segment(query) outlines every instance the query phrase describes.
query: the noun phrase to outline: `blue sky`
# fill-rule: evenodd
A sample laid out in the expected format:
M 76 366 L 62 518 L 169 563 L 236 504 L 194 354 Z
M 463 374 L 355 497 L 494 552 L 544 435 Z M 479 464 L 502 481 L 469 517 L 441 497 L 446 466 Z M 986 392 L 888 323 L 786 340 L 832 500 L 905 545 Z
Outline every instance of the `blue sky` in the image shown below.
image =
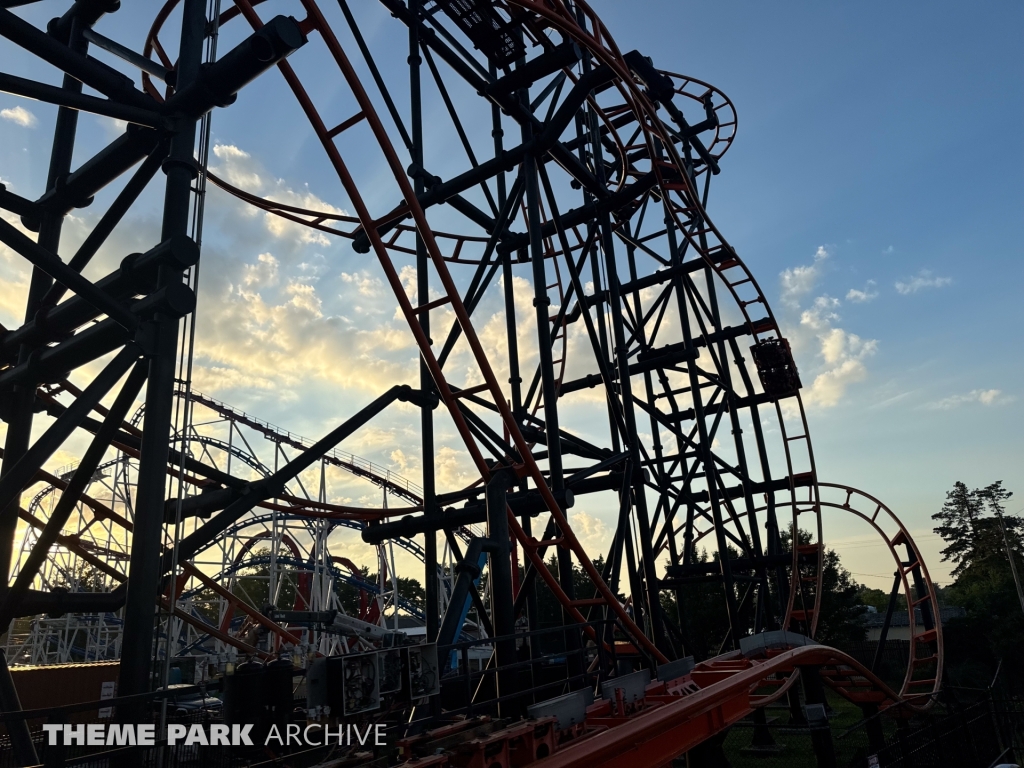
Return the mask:
M 1017 2 L 912 4 L 619 2 L 594 2 L 622 51 L 638 48 L 660 67 L 711 82 L 731 97 L 739 116 L 738 136 L 713 184 L 709 213 L 758 278 L 793 342 L 807 391 L 810 423 L 820 479 L 856 485 L 886 501 L 917 535 L 938 581 L 946 578 L 929 518 L 956 479 L 976 487 L 1000 479 L 1024 501 L 1024 395 L 1020 342 L 1024 191 L 1024 6 Z M 249 211 L 216 191 L 209 200 L 197 350 L 197 388 L 312 438 L 415 368 L 415 356 L 376 263 L 339 243 Z M 268 74 L 232 108 L 214 115 L 212 165 L 237 183 L 278 199 L 349 210 L 349 203 L 276 72 Z M 53 109 L 0 94 L 0 177 L 15 191 L 34 198 L 44 182 Z M 413 413 L 399 414 L 359 436 L 348 449 L 417 476 Z M 404 113 L 407 101 L 398 82 L 406 53 L 386 54 L 405 45 L 401 29 L 373 2 L 352 3 Z M 891 567 L 863 529 L 837 523 L 830 540 L 859 579 L 875 587 L 887 584 Z M 96 262 L 96 277 L 127 252 L 145 248 L 158 222 L 155 194 L 148 196 Z M 339 121 L 355 111 L 349 95 L 321 69 L 311 46 L 292 59 L 316 97 Z M 99 28 L 125 44 L 140 46 L 152 9 L 127 5 Z M 14 323 L 24 271 L 2 252 L 1 322 Z M 5 41 L 0 43 L 4 71 L 58 81 L 52 70 L 23 56 Z M 79 160 L 117 135 L 109 121 L 85 117 Z M 428 129 L 430 170 L 442 174 L 451 144 Z M 609 530 L 604 509 L 579 519 L 596 548 Z M 398 202 L 390 185 L 360 187 L 376 211 Z M 66 229 L 71 244 L 109 197 L 102 196 Z M 37 24 L 63 10 L 51 1 L 18 10 Z M 348 156 L 357 174 L 372 181 L 380 165 L 357 154 Z M 463 475 L 455 442 L 443 458 L 453 484 Z M 498 346 L 500 318 L 491 314 L 483 333 Z M 496 293 L 480 312 L 498 312 Z M 467 110 L 467 127 L 483 125 Z M 222 46 L 238 38 L 226 28 Z

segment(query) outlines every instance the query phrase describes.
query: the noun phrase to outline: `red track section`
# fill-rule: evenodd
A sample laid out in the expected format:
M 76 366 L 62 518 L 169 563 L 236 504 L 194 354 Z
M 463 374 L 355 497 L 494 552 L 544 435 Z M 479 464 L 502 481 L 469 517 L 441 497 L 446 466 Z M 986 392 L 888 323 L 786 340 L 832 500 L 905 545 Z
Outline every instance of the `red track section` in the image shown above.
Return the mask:
M 553 734 L 553 738 L 536 738 L 552 727 L 551 718 L 529 721 L 487 733 L 470 734 L 473 727 L 483 725 L 486 719 L 469 720 L 416 738 L 428 741 L 447 735 L 441 731 L 466 732 L 467 738 L 446 754 L 406 761 L 404 768 L 433 765 L 439 768 L 509 768 L 528 765 L 538 768 L 620 768 L 624 766 L 659 768 L 747 716 L 774 697 L 756 695 L 770 675 L 789 676 L 802 667 L 818 667 L 827 681 L 833 671 L 858 680 L 864 695 L 860 699 L 884 709 L 900 701 L 900 696 L 853 658 L 828 646 L 809 645 L 771 653 L 765 658 L 747 659 L 737 651 L 697 665 L 689 675 L 669 681 L 655 681 L 647 686 L 644 698 L 628 706 L 602 699 L 589 706 L 585 723 Z

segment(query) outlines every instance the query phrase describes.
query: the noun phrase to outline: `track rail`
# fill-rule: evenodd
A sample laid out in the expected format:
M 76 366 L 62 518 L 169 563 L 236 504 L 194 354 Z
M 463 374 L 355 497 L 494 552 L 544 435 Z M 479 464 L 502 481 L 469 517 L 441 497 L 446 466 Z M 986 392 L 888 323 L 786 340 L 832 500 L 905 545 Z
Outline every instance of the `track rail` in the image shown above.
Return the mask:
M 656 680 L 647 685 L 642 697 L 631 702 L 617 695 L 596 701 L 586 709 L 585 720 L 558 731 L 556 718 L 528 720 L 488 732 L 486 718 L 452 725 L 406 740 L 405 753 L 415 752 L 417 739 L 422 740 L 424 750 L 439 744 L 445 744 L 430 756 L 406 761 L 400 768 L 428 765 L 440 768 L 488 763 L 471 761 L 488 756 L 509 755 L 507 764 L 537 768 L 617 768 L 624 765 L 665 768 L 693 748 L 725 730 L 776 698 L 778 693 L 761 693 L 766 688 L 775 688 L 779 677 L 793 682 L 801 675 L 819 674 L 827 680 L 837 672 L 858 681 L 861 703 L 905 717 L 910 711 L 919 710 L 933 697 L 919 697 L 909 703 L 853 658 L 835 648 L 808 643 L 796 647 L 765 650 L 749 657 L 735 651 L 697 664 L 690 673 L 674 679 Z M 457 742 L 458 729 L 466 728 L 466 737 Z
M 850 656 L 830 647 L 811 645 L 784 651 L 763 659 L 750 660 L 735 653 L 697 665 L 690 677 L 700 689 L 691 693 L 682 682 L 671 685 L 653 683 L 650 687 L 652 706 L 629 718 L 621 718 L 618 724 L 608 723 L 608 728 L 566 746 L 553 755 L 531 764 L 537 768 L 616 768 L 623 765 L 649 766 L 653 768 L 670 765 L 672 760 L 753 712 L 759 703 L 756 691 L 769 675 L 790 675 L 801 667 L 841 670 L 858 678 L 871 693 L 872 703 L 884 710 L 900 701 L 900 696 Z
M 920 549 L 907 528 L 893 511 L 878 499 L 851 486 L 829 483 L 819 483 L 822 494 L 820 508 L 854 515 L 873 528 L 893 559 L 908 606 L 911 641 L 906 673 L 899 692 L 901 698 L 936 694 L 941 688 L 944 654 L 940 607 L 932 581 Z M 834 676 L 826 680 L 831 687 L 852 700 L 856 700 L 856 691 L 843 676 Z M 708 528 L 698 533 L 694 542 L 699 542 L 714 531 Z M 906 557 L 897 550 L 901 546 L 906 548 Z M 922 621 L 915 616 L 916 611 L 922 613 Z M 927 699 L 925 707 L 931 706 L 933 699 Z M 754 512 L 764 512 L 766 508 L 762 506 Z
M 354 475 L 364 478 L 395 495 L 417 504 L 422 503 L 422 487 L 382 466 L 353 454 L 336 450 L 323 454 L 324 461 L 341 468 Z M 189 394 L 190 400 L 203 405 L 227 418 L 245 425 L 262 434 L 269 440 L 303 450 L 312 445 L 313 441 L 250 415 L 216 399 L 192 390 Z

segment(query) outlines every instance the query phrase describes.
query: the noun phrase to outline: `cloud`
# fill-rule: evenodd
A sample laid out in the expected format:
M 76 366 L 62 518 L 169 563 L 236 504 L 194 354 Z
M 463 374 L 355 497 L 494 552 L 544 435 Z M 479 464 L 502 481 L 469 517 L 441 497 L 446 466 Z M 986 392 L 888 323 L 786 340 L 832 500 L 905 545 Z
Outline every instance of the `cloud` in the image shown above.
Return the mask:
M 7 328 L 15 328 L 20 325 L 25 313 L 26 297 L 31 274 L 31 265 L 19 253 L 0 242 L 0 284 L 4 285 L 0 293 L 0 324 Z M 25 229 L 19 218 L 12 214 L 4 214 L 2 219 L 12 225 L 24 234 L 34 235 Z
M 931 410 L 950 410 L 969 403 L 977 403 L 983 406 L 998 406 L 1012 402 L 1015 398 L 1004 394 L 998 389 L 975 389 L 968 393 L 950 396 L 937 401 L 927 403 L 922 407 Z
M 586 551 L 590 554 L 591 559 L 595 559 L 599 555 L 603 557 L 607 551 L 612 538 L 612 531 L 605 522 L 600 518 L 576 509 L 571 509 L 568 513 L 568 518 L 573 531 Z
M 887 248 L 886 248 L 881 252 L 885 255 L 889 255 L 894 254 L 895 250 L 894 246 L 890 244 Z
M 343 282 L 351 284 L 356 287 L 359 293 L 364 296 L 370 297 L 374 297 L 382 295 L 384 286 L 382 281 L 378 278 L 373 276 L 368 272 L 364 270 L 357 273 L 352 274 L 344 272 L 340 275 Z
M 916 390 L 911 390 L 902 392 L 873 404 L 868 408 L 875 409 L 882 409 L 896 404 L 915 394 Z
M 855 303 L 867 303 L 878 297 L 879 293 L 875 289 L 876 281 L 872 280 L 868 280 L 863 290 L 851 289 L 846 293 L 846 300 Z
M 819 336 L 821 347 L 820 353 L 826 364 L 827 368 L 815 377 L 811 386 L 804 393 L 805 402 L 831 408 L 839 403 L 850 385 L 867 379 L 868 372 L 864 360 L 877 352 L 878 340 L 865 340 L 856 335 L 839 328 L 832 328 Z
M 479 475 L 476 471 L 467 451 L 461 448 L 457 449 L 447 445 L 442 445 L 435 453 L 435 478 L 438 492 L 452 491 L 464 488 L 479 479 Z
M 0 118 L 4 119 L 26 128 L 33 128 L 37 125 L 38 121 L 35 115 L 28 110 L 20 106 L 0 110 Z
M 398 448 L 391 452 L 390 457 L 393 463 L 403 472 L 407 470 L 410 464 L 410 460 L 402 449 Z
M 199 373 L 211 384 L 230 385 L 235 382 L 254 389 L 270 389 L 282 397 L 295 397 L 308 386 L 318 384 L 360 391 L 378 393 L 397 383 L 413 381 L 416 370 L 412 335 L 395 323 L 356 326 L 345 317 L 331 313 L 315 286 L 294 276 L 279 278 L 279 261 L 269 253 L 258 254 L 256 262 L 244 266 L 240 283 L 226 285 L 217 297 L 208 292 L 201 298 L 200 323 L 196 349 L 197 368 L 213 369 L 208 373 Z M 280 281 L 280 289 L 272 289 Z
M 818 247 L 811 264 L 785 270 L 781 274 L 783 304 L 791 321 L 783 323 L 783 329 L 792 346 L 804 384 L 803 398 L 806 405 L 827 408 L 839 404 L 851 386 L 866 379 L 868 375 L 866 360 L 875 354 L 878 348 L 878 340 L 864 338 L 839 327 L 841 300 L 826 294 L 817 295 L 809 304 L 802 299 L 812 291 L 822 274 L 825 262 L 831 257 L 825 247 Z M 857 303 L 871 300 L 878 294 L 872 291 L 875 281 L 869 281 L 863 291 L 851 290 L 846 299 Z
M 797 307 L 801 298 L 812 291 L 821 275 L 824 264 L 830 255 L 824 246 L 819 246 L 810 265 L 803 265 L 784 270 L 780 275 L 783 303 L 792 307 Z
M 266 287 L 276 285 L 279 280 L 278 274 L 279 262 L 271 253 L 260 253 L 257 257 L 257 264 L 245 264 L 243 282 L 246 287 Z
M 253 159 L 249 153 L 234 145 L 217 143 L 213 148 L 213 153 L 221 165 L 211 166 L 211 171 L 240 189 L 276 202 L 312 210 L 348 216 L 348 211 L 330 204 L 311 192 L 307 187 L 303 190 L 295 190 L 282 179 L 276 179 L 269 175 L 259 162 Z M 319 231 L 268 212 L 261 213 L 266 230 L 277 239 L 294 240 L 304 244 L 313 244 L 325 248 L 331 245 L 331 241 L 325 233 Z M 249 215 L 260 215 L 255 209 L 249 209 Z
M 832 321 L 841 319 L 835 311 L 840 305 L 839 300 L 827 295 L 817 296 L 810 308 L 801 312 L 800 323 L 816 331 L 828 330 Z
M 907 295 L 915 293 L 922 289 L 931 288 L 940 288 L 952 284 L 952 278 L 946 277 L 933 277 L 931 271 L 923 268 L 916 276 L 907 279 L 907 281 L 897 281 L 894 286 L 898 292 L 903 295 Z

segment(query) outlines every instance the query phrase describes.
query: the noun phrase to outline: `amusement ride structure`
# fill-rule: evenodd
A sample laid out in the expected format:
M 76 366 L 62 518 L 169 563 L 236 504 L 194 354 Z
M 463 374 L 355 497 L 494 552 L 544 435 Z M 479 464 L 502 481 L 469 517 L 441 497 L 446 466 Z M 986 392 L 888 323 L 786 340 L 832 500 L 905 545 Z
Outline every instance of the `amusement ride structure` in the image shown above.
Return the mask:
M 373 51 L 346 0 L 329 9 L 314 2 L 169 0 L 138 41 L 114 41 L 100 32 L 118 0 L 79 0 L 43 30 L 0 8 L 0 35 L 64 74 L 62 87 L 0 73 L 0 90 L 59 106 L 46 188 L 35 201 L 0 189 L 0 241 L 34 265 L 23 325 L 0 332 L 0 400 L 7 431 L 0 482 L 0 569 L 10 576 L 0 604 L 10 664 L 120 659 L 118 696 L 141 694 L 160 684 L 169 659 L 196 656 L 211 664 L 290 651 L 301 661 L 373 649 L 376 635 L 340 632 L 300 616 L 334 614 L 395 631 L 414 624 L 439 650 L 489 638 L 483 665 L 495 670 L 492 694 L 506 719 L 547 698 L 612 684 L 610 699 L 587 710 L 604 728 L 583 740 L 559 720 L 560 739 L 530 754 L 545 765 L 607 764 L 635 753 L 660 766 L 803 683 L 809 703 L 824 683 L 866 709 L 927 709 L 942 680 L 942 640 L 935 594 L 919 550 L 894 513 L 868 494 L 818 478 L 794 358 L 758 282 L 708 214 L 710 188 L 736 135 L 737 115 L 728 97 L 708 83 L 661 69 L 640 51 L 621 51 L 599 17 L 580 0 L 379 0 L 390 48 Z M 312 442 L 202 394 L 190 386 L 204 209 L 209 182 L 265 213 L 343 240 L 375 262 L 419 351 L 419 379 L 390 389 Z M 823 513 L 858 516 L 894 555 L 897 589 L 907 597 L 912 638 L 904 682 L 895 689 L 842 652 L 814 643 L 824 593 Z M 278 203 L 208 172 L 211 115 L 282 77 L 343 187 L 348 215 Z M 413 481 L 343 450 L 345 440 L 400 401 L 416 408 L 423 477 Z M 145 189 L 163 187 L 161 240 L 93 281 L 82 273 Z M 726 632 L 712 659 L 678 666 L 692 644 L 687 599 L 696 585 L 719 589 Z M 538 692 L 516 671 L 540 657 L 538 592 L 560 605 L 564 678 Z M 475 480 L 461 489 L 438 489 L 434 459 L 439 428 L 459 434 Z M 573 527 L 573 509 L 586 501 L 618 510 L 607 551 L 585 551 Z M 124 121 L 124 134 L 83 163 L 73 156 L 79 111 Z M 61 244 L 62 222 L 109 185 L 121 186 L 76 252 Z M 488 292 L 504 297 L 505 348 L 497 359 L 476 331 L 474 314 Z M 365 481 L 382 502 L 373 508 L 334 504 L 330 484 L 341 475 Z M 378 553 L 372 577 L 338 554 L 337 537 L 355 532 Z M 72 435 L 89 436 L 79 462 L 52 473 L 43 468 Z M 645 673 L 646 705 L 630 708 L 613 681 Z M 407 68 L 378 66 L 400 38 Z M 423 583 L 422 601 L 401 593 L 402 575 Z M 532 292 L 529 317 L 516 302 L 516 278 Z M 414 574 L 396 567 L 396 549 L 422 564 Z M 19 705 L 0 678 L 0 704 L 8 713 Z M 441 676 L 462 662 L 441 652 Z M 411 265 L 417 285 L 409 291 L 401 273 Z M 325 80 L 341 91 L 319 103 Z

